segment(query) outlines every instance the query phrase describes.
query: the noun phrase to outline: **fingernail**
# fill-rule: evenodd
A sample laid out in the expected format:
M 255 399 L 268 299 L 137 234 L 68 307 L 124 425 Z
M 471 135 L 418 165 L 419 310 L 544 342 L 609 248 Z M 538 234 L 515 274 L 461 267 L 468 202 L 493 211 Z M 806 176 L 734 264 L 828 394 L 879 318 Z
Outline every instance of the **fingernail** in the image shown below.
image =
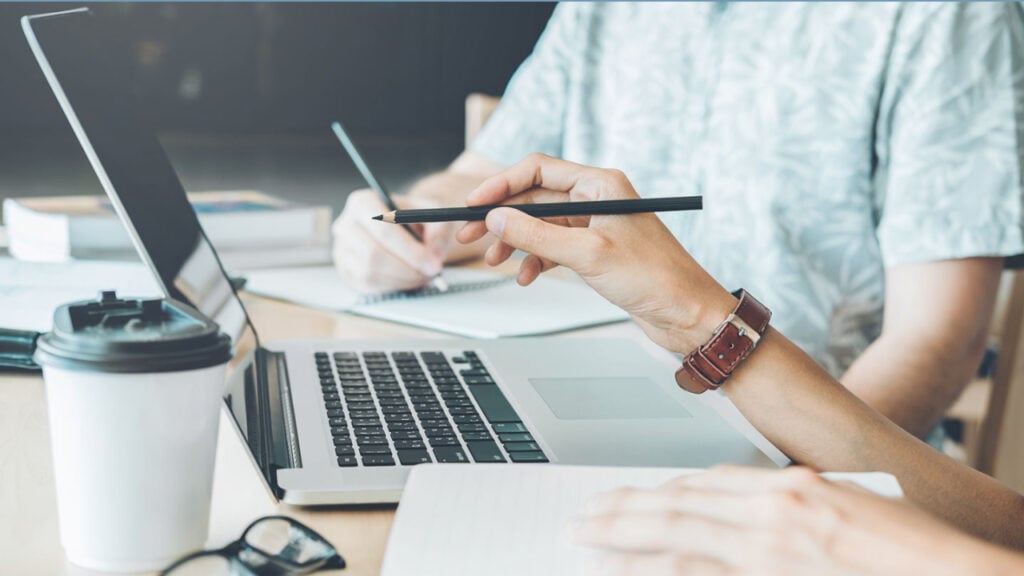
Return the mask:
M 507 218 L 504 210 L 493 210 L 486 216 L 486 223 L 488 230 L 492 232 L 495 236 L 502 237 Z

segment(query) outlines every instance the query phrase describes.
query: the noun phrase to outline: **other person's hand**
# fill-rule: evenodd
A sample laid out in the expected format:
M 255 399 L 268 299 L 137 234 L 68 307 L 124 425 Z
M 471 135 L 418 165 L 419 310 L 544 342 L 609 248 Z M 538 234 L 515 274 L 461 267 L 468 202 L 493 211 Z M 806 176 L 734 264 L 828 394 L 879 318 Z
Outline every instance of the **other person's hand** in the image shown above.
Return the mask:
M 703 473 L 677 478 L 654 490 L 625 488 L 602 495 L 590 501 L 582 518 L 569 535 L 578 544 L 608 552 L 595 557 L 588 574 L 661 576 L 720 575 L 836 576 L 841 575 L 974 574 L 986 573 L 980 564 L 967 561 L 989 545 L 968 537 L 900 500 L 883 498 L 856 487 L 831 482 L 802 467 L 775 471 L 723 466 Z
M 651 339 L 671 351 L 688 352 L 700 345 L 735 306 L 736 300 L 695 262 L 655 214 L 606 215 L 539 220 L 514 209 L 499 208 L 491 211 L 485 222 L 469 222 L 455 236 L 461 242 L 473 242 L 489 232 L 499 239 L 485 254 L 487 264 L 496 265 L 508 259 L 516 248 L 529 254 L 522 262 L 517 279 L 522 286 L 531 283 L 542 272 L 556 265 L 564 265 L 574 270 L 590 285 L 610 301 L 629 312 Z M 468 205 L 626 199 L 639 197 L 623 172 L 588 167 L 542 155 L 531 155 L 516 165 L 484 181 L 467 198 Z
M 376 293 L 399 290 L 407 290 L 422 287 L 440 272 L 457 224 L 447 223 L 413 224 L 413 228 L 423 241 L 418 241 L 401 226 L 375 221 L 371 217 L 390 211 L 372 190 L 358 190 L 349 195 L 344 209 L 334 223 L 332 229 L 334 238 L 333 257 L 336 268 L 343 279 L 353 289 L 366 293 Z M 438 208 L 440 203 L 427 199 L 400 195 L 393 200 L 400 209 Z

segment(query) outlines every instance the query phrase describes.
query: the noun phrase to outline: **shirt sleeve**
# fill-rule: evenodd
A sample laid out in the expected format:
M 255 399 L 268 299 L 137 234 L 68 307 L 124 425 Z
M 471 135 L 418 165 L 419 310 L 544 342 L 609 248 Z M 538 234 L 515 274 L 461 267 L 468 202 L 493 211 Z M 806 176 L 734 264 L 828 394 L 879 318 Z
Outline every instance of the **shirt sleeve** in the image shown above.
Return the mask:
M 580 57 L 578 45 L 580 23 L 589 4 L 569 2 L 557 6 L 530 56 L 522 63 L 511 79 L 500 103 L 469 147 L 498 163 L 507 166 L 517 162 L 530 153 L 539 152 L 554 156 L 561 156 L 566 104 L 569 97 L 570 77 L 576 59 Z
M 877 234 L 886 267 L 900 264 L 981 256 L 1007 256 L 1024 253 L 1024 189 L 1021 166 L 1024 119 L 1024 95 L 1022 55 L 1024 21 L 1018 4 L 941 3 L 905 6 L 895 27 L 888 68 L 884 76 L 876 134 L 876 207 L 880 209 Z

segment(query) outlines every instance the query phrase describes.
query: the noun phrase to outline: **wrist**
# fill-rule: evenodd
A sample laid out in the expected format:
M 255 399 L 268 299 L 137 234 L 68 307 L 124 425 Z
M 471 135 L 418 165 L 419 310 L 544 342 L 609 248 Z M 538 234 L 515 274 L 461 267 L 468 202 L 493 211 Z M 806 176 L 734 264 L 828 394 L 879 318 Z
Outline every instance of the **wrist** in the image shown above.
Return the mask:
M 675 328 L 676 334 L 674 351 L 681 354 L 686 355 L 691 353 L 709 340 L 722 321 L 737 308 L 738 299 L 725 290 L 716 285 L 714 289 L 707 291 L 706 295 L 696 299 L 694 303 L 690 308 L 690 314 L 685 315 L 686 320 Z

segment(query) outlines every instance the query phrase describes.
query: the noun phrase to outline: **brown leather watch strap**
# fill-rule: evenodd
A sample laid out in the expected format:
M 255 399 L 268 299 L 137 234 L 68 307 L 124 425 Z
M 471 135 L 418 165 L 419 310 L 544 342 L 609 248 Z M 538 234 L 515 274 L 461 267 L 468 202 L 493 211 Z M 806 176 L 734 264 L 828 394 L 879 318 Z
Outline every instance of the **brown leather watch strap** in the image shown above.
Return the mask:
M 716 389 L 731 375 L 734 370 L 754 349 L 767 328 L 771 315 L 771 311 L 743 289 L 733 293 L 739 300 L 737 307 L 716 329 L 709 341 L 687 356 L 675 374 L 676 383 L 687 391 L 697 394 Z

